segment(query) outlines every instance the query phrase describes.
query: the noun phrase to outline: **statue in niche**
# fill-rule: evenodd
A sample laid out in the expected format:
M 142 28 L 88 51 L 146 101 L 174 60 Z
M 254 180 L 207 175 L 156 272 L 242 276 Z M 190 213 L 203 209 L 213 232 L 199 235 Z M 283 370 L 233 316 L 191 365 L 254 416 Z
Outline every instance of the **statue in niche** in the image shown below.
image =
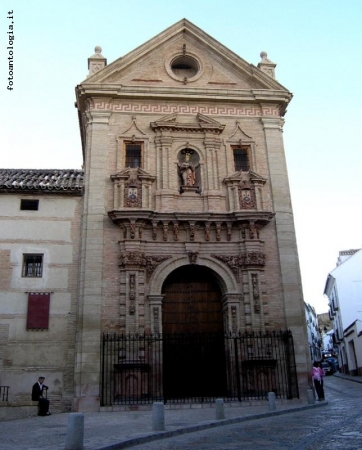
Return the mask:
M 186 149 L 181 152 L 181 157 L 178 163 L 179 172 L 181 179 L 182 186 L 195 187 L 196 177 L 196 170 L 199 166 L 197 153 L 190 149 Z

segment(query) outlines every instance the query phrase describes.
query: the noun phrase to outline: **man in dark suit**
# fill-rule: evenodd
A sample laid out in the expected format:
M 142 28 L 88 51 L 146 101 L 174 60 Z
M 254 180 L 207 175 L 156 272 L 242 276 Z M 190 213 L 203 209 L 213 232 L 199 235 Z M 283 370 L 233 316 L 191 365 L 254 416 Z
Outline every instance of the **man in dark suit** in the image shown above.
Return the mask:
M 37 382 L 33 385 L 32 390 L 32 400 L 35 401 L 39 401 L 38 406 L 39 404 L 38 411 L 38 415 L 43 416 L 52 414 L 49 411 L 49 400 L 43 395 L 45 390 L 45 395 L 48 388 L 48 387 L 43 384 L 46 377 L 40 376 Z

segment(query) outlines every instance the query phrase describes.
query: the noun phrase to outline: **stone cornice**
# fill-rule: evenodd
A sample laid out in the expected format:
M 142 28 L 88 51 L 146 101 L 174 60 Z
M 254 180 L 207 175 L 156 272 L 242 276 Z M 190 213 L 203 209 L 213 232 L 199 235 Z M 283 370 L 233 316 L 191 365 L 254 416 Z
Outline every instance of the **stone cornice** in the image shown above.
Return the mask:
M 293 95 L 288 91 L 260 89 L 221 89 L 187 88 L 153 86 L 151 91 L 148 86 L 128 86 L 113 84 L 104 85 L 84 84 L 77 87 L 77 107 L 83 111 L 87 109 L 85 100 L 88 98 L 107 100 L 106 98 L 138 100 L 136 99 L 148 100 L 152 99 L 156 100 L 199 101 L 205 102 L 210 101 L 220 103 L 230 102 L 265 103 L 272 103 L 279 104 L 284 112 Z M 108 109 L 113 110 L 110 106 Z
M 264 226 L 272 220 L 275 215 L 269 211 L 244 211 L 229 213 L 184 213 L 180 212 L 170 213 L 163 213 L 145 210 L 124 209 L 126 210 L 117 210 L 109 211 L 108 215 L 113 222 L 117 224 L 131 221 L 144 220 L 154 222 L 185 222 L 194 223 L 198 222 L 221 223 L 231 223 L 235 222 L 246 223 L 252 222 Z

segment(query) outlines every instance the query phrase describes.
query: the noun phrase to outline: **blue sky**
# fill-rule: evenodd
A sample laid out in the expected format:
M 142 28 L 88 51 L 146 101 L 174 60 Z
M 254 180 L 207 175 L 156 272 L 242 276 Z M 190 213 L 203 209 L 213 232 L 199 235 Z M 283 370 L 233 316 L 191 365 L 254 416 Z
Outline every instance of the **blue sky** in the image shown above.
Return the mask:
M 267 51 L 269 58 L 277 64 L 276 75 L 278 81 L 292 92 L 294 97 L 285 116 L 284 139 L 293 204 L 305 301 L 314 306 L 319 314 L 328 310 L 327 301 L 322 295 L 327 274 L 334 268 L 340 250 L 362 247 L 361 224 L 361 159 L 362 127 L 360 110 L 362 101 L 361 79 L 362 67 L 362 0 L 308 0 L 184 0 L 180 3 L 161 0 L 46 1 L 40 0 L 4 0 L 0 12 L 0 118 L 2 126 L 0 136 L 0 166 L 6 168 L 81 168 L 82 161 L 74 89 L 87 76 L 87 58 L 93 54 L 95 45 L 100 45 L 109 64 L 185 17 L 250 63 L 257 65 L 261 51 Z M 14 91 L 8 91 L 8 25 L 7 12 L 12 10 L 14 19 Z

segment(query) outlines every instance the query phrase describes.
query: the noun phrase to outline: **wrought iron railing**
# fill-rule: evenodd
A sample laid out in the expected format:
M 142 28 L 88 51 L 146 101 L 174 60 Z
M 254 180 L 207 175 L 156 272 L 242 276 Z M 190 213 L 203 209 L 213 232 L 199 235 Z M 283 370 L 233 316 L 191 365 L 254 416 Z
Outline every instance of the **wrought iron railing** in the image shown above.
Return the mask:
M 8 400 L 8 392 L 10 387 L 8 386 L 0 386 L 0 401 L 3 401 L 7 402 Z
M 213 401 L 217 398 L 240 401 L 267 397 L 268 392 L 274 392 L 277 398 L 299 398 L 292 333 L 288 330 L 268 333 L 248 333 L 233 335 L 202 333 L 162 335 L 125 335 L 113 333 L 105 333 L 102 338 L 101 381 L 101 405 L 106 406 L 118 404 L 143 404 L 161 401 L 168 403 L 203 402 Z

